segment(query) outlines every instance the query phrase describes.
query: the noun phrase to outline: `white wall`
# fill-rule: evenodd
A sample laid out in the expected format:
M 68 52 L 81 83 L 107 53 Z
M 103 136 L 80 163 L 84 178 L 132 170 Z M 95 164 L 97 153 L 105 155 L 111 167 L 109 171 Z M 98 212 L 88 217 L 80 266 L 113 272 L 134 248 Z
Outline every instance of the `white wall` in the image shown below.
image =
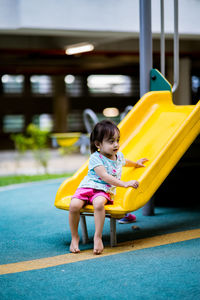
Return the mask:
M 98 30 L 102 31 L 106 30 L 113 31 L 126 31 L 138 29 L 139 16 L 138 11 L 138 0 L 97 0 L 34 0 L 30 1 L 24 0 L 20 0 L 21 24 L 22 27 L 50 28 L 57 29 L 80 30 Z
M 19 8 L 18 4 L 18 0 L 0 0 L 0 29 L 10 29 L 15 28 L 19 26 L 19 12 L 18 8 Z
M 49 30 L 72 30 L 105 31 L 128 32 L 139 33 L 139 0 L 0 0 L 0 30 L 14 28 L 18 28 Z M 180 34 L 200 35 L 200 20 L 199 16 L 200 10 L 200 0 L 179 0 L 179 30 Z M 154 33 L 160 33 L 160 0 L 152 0 L 152 28 Z M 173 33 L 173 0 L 165 0 L 165 27 L 167 33 Z

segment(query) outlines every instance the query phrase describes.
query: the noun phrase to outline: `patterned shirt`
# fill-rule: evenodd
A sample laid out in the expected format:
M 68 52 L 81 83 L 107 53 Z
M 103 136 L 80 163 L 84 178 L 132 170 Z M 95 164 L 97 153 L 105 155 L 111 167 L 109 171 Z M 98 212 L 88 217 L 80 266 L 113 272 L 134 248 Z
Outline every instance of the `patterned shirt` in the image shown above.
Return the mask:
M 119 179 L 121 178 L 122 166 L 125 165 L 125 159 L 122 153 L 120 152 L 117 153 L 115 161 L 108 158 L 96 151 L 90 156 L 87 176 L 82 180 L 79 186 L 79 188 L 85 188 L 83 187 L 91 188 L 99 190 L 102 190 L 106 192 L 114 195 L 116 192 L 116 187 L 107 183 L 100 178 L 96 173 L 94 169 L 95 167 L 100 166 L 104 166 L 108 174 Z

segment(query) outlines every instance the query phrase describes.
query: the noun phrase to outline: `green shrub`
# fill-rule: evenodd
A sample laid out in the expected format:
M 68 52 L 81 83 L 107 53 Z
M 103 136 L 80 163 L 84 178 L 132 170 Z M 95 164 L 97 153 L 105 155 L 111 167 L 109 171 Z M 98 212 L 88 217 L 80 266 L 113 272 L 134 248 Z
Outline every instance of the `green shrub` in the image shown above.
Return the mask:
M 25 151 L 29 150 L 33 151 L 34 156 L 36 160 L 39 164 L 43 166 L 46 174 L 47 170 L 49 157 L 48 145 L 49 131 L 45 130 L 41 130 L 40 128 L 33 124 L 29 124 L 26 130 L 26 134 L 13 134 L 12 133 L 11 138 L 14 142 L 16 150 L 19 152 L 19 155 L 25 153 Z

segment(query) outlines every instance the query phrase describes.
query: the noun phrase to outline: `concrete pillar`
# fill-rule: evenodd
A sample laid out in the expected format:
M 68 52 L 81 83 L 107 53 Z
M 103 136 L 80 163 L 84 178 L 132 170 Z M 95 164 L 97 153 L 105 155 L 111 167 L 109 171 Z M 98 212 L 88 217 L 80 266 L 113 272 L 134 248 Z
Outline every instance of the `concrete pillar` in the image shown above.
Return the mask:
M 60 132 L 60 133 L 68 131 L 67 130 L 67 116 L 69 108 L 69 102 L 66 93 L 65 87 L 64 76 L 54 76 L 53 81 L 54 79 L 54 102 L 53 106 L 54 118 L 54 132 Z
M 173 102 L 178 105 L 191 105 L 192 101 L 191 100 L 191 62 L 190 58 L 186 57 L 184 58 L 180 58 L 179 65 L 179 85 L 177 91 L 174 93 L 173 98 Z M 167 78 L 170 83 L 173 84 L 173 57 L 172 59 L 171 57 L 167 59 Z
M 180 61 L 180 69 L 179 82 L 179 86 L 176 93 L 175 94 L 175 103 L 179 105 L 191 105 L 191 63 L 190 59 L 186 57 L 187 58 L 181 58 Z
M 33 122 L 32 117 L 33 117 L 32 112 L 32 110 L 28 100 L 31 99 L 31 86 L 30 75 L 25 75 L 24 82 L 24 88 L 23 95 L 24 99 L 26 99 L 25 114 L 25 119 L 24 130 L 26 129 L 29 124 Z

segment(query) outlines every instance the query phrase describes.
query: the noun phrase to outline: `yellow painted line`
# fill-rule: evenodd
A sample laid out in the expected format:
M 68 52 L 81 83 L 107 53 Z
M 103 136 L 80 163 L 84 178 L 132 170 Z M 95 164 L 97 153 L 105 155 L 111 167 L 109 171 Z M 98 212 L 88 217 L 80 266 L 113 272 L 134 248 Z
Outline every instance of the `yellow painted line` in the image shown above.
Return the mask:
M 78 254 L 69 253 L 62 255 L 34 260 L 15 263 L 0 265 L 0 275 L 35 270 L 67 264 L 86 260 L 102 258 L 103 257 L 132 251 L 164 245 L 171 244 L 183 241 L 195 239 L 200 238 L 200 229 L 191 230 L 161 235 L 143 239 L 127 242 L 121 243 L 116 247 L 110 248 L 105 248 L 102 255 L 94 255 L 91 249 L 89 250 L 82 251 Z

